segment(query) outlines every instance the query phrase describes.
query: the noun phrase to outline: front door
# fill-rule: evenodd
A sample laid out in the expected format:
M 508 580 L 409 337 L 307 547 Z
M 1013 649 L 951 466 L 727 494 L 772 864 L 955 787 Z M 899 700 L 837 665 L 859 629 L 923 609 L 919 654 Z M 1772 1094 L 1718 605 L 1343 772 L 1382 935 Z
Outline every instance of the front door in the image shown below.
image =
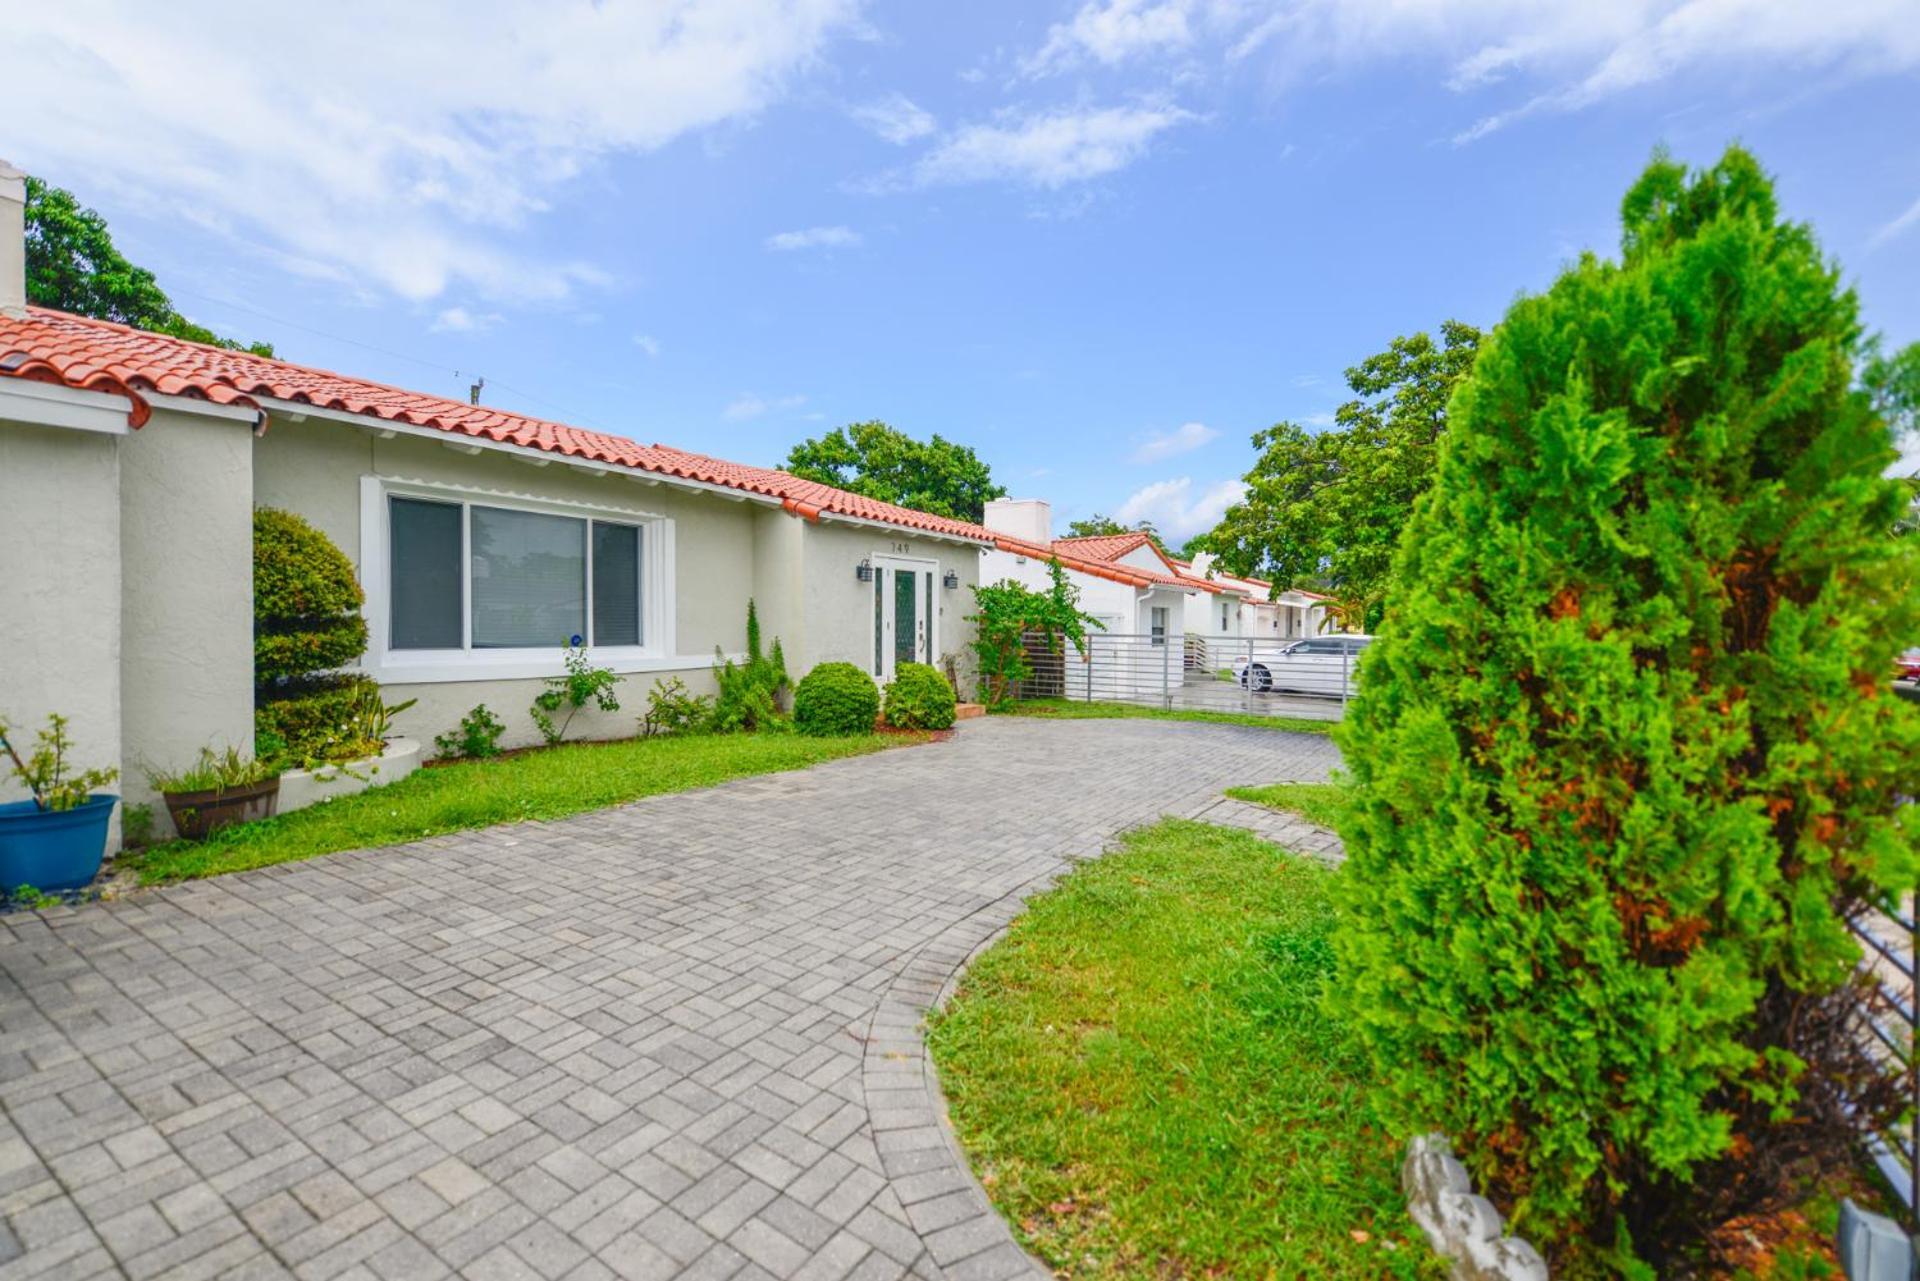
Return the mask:
M 936 623 L 934 588 L 937 566 L 933 563 L 875 557 L 874 584 L 874 675 L 883 682 L 892 680 L 901 662 L 933 663 Z

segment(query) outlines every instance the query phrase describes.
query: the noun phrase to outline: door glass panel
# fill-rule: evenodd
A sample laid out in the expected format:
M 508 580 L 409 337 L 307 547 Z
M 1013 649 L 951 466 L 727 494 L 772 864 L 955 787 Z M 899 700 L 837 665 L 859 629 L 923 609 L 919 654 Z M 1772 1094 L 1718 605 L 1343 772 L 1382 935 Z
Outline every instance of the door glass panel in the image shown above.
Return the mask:
M 872 673 L 877 677 L 885 676 L 883 639 L 884 631 L 884 598 L 886 571 L 881 570 L 873 575 L 873 622 L 874 632 Z
M 920 575 L 924 584 L 924 611 L 921 618 L 921 652 L 920 661 L 930 665 L 934 662 L 931 651 L 932 631 L 934 615 L 934 573 Z
M 915 574 L 911 571 L 897 571 L 893 572 L 895 601 L 894 608 L 894 664 L 916 661 L 917 637 L 917 596 Z

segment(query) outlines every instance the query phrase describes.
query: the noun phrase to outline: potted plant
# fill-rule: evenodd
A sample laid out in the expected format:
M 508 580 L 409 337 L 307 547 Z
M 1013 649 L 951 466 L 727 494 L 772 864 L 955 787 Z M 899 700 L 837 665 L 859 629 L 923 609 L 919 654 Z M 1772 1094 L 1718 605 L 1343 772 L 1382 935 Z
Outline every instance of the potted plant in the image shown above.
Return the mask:
M 23 761 L 6 724 L 0 720 L 0 747 L 4 747 L 15 777 L 32 793 L 32 799 L 0 804 L 0 892 L 10 893 L 26 885 L 42 891 L 77 889 L 89 884 L 98 873 L 104 856 L 107 829 L 118 795 L 95 791 L 110 785 L 119 777 L 114 769 L 72 770 L 67 760 L 72 749 L 65 716 L 51 714 L 46 728 L 38 732 L 35 750 Z
M 233 824 L 272 816 L 276 808 L 281 767 L 270 759 L 247 758 L 232 747 L 217 755 L 211 748 L 203 748 L 193 766 L 177 773 L 149 772 L 149 784 L 162 795 L 180 837 L 199 841 L 220 828 Z

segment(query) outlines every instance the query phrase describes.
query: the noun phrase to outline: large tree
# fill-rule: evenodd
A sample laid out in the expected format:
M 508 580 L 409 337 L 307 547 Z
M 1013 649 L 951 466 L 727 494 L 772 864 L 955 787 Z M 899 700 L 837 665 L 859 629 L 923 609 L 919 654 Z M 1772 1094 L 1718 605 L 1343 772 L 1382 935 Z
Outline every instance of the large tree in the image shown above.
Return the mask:
M 883 422 L 869 421 L 837 428 L 818 439 L 809 438 L 791 449 L 784 468 L 792 474 L 879 500 L 942 516 L 977 522 L 983 518 L 985 502 L 1004 496 L 1007 491 L 993 482 L 988 466 L 970 448 L 950 442 L 936 434 L 926 441 L 918 441 Z
M 189 321 L 176 310 L 151 271 L 130 263 L 114 244 L 103 216 L 80 204 L 72 193 L 28 176 L 25 215 L 27 298 L 39 305 L 180 338 L 270 357 L 274 354 L 270 343 L 239 343 Z
M 1280 589 L 1303 583 L 1328 588 L 1359 613 L 1375 616 L 1384 598 L 1394 552 L 1416 500 L 1430 485 L 1437 447 L 1446 430 L 1448 398 L 1459 379 L 1470 369 L 1482 334 L 1472 326 L 1451 319 L 1442 325 L 1438 342 L 1424 332 L 1394 339 L 1390 347 L 1346 371 L 1346 382 L 1357 397 L 1339 406 L 1332 426 L 1318 433 L 1286 420 L 1255 434 L 1256 463 L 1244 478 L 1249 490 L 1204 541 L 1230 572 L 1272 578 Z
M 1853 1161 L 1849 1123 L 1897 1116 L 1905 1097 L 1860 1041 L 1847 913 L 1864 903 L 1896 906 L 1920 872 L 1920 711 L 1887 688 L 1893 655 L 1920 633 L 1920 544 L 1888 533 L 1903 504 L 1888 425 L 1861 380 L 1859 304 L 1806 226 L 1781 219 L 1770 179 L 1737 147 L 1702 174 L 1658 158 L 1624 198 L 1621 261 L 1584 256 L 1543 295 L 1516 301 L 1455 393 L 1437 475 L 1402 539 L 1385 626 L 1367 656 L 1341 745 L 1352 776 L 1333 1000 L 1376 1059 L 1390 1123 L 1402 1134 L 1445 1131 L 1520 1234 L 1549 1249 L 1558 1276 L 1679 1274 L 1732 1217 L 1776 1208 L 1811 1167 Z

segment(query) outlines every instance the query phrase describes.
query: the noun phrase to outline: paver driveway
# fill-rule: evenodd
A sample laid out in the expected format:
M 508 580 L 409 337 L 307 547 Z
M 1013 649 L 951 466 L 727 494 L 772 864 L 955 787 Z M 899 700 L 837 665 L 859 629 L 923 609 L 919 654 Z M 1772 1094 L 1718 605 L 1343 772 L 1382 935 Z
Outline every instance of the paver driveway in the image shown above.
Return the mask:
M 957 1160 L 928 1089 L 917 1020 L 966 957 L 1015 913 L 1020 899 L 1128 824 L 1209 807 L 1225 784 L 1324 777 L 1337 755 L 1325 738 L 1167 722 L 996 720 L 966 725 L 954 739 L 547 823 L 495 828 L 375 852 L 345 854 L 49 914 L 0 917 L 0 1281 L 26 1276 L 693 1277 L 1010 1276 L 1031 1268 Z

